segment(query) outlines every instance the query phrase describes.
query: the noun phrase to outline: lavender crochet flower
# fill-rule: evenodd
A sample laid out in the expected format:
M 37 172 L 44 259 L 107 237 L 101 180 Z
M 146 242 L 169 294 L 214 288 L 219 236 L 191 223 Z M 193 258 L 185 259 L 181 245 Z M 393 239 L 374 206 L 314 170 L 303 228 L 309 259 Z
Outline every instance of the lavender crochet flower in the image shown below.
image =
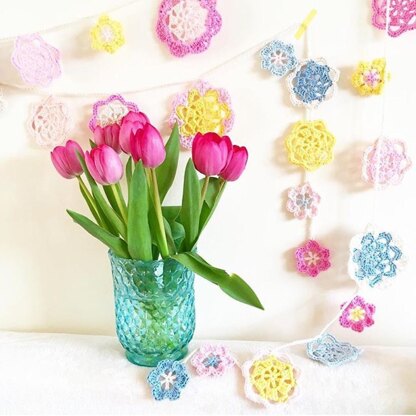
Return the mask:
M 261 67 L 269 71 L 274 75 L 280 78 L 284 76 L 295 68 L 297 64 L 297 58 L 296 58 L 293 45 L 285 43 L 279 40 L 273 40 L 266 45 L 261 51 Z

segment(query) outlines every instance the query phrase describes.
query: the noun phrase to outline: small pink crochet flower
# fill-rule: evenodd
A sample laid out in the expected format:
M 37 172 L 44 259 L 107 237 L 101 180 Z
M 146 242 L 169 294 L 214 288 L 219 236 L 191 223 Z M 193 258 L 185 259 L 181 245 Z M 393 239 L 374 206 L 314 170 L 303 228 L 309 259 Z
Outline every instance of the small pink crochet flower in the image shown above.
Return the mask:
M 303 219 L 307 217 L 311 218 L 317 215 L 318 206 L 320 202 L 320 195 L 314 191 L 308 182 L 300 186 L 295 187 L 291 187 L 288 192 L 288 199 L 286 207 L 297 219 Z
M 222 20 L 220 15 L 216 9 L 216 0 L 163 0 L 160 5 L 158 19 L 156 29 L 158 36 L 162 42 L 166 43 L 174 56 L 182 57 L 190 53 L 200 53 L 206 50 L 209 46 L 212 37 L 218 33 L 222 24 Z
M 225 372 L 227 370 L 235 365 L 235 361 L 226 347 L 219 345 L 206 344 L 199 348 L 199 349 L 192 358 L 191 362 L 199 376 L 222 376 Z
M 30 34 L 28 35 L 18 36 L 15 41 L 14 49 L 11 58 L 11 62 L 19 72 L 21 77 L 27 84 L 44 87 L 49 86 L 52 81 L 61 75 L 60 54 L 59 50 L 45 42 L 39 34 Z
M 305 274 L 311 277 L 315 277 L 321 272 L 327 270 L 331 266 L 330 259 L 330 251 L 326 248 L 320 246 L 319 243 L 313 240 L 308 240 L 306 244 L 296 249 L 295 254 L 297 270 L 301 273 Z
M 363 155 L 362 176 L 365 181 L 372 184 L 378 188 L 383 188 L 389 185 L 396 185 L 401 182 L 405 172 L 411 167 L 411 161 L 407 153 L 406 147 L 405 143 L 399 140 L 393 140 L 381 138 L 372 145 L 367 148 Z
M 388 33 L 391 37 L 396 37 L 407 31 L 416 29 L 416 0 L 390 0 L 390 17 Z M 386 14 L 387 0 L 372 0 L 372 7 L 373 11 L 372 22 L 375 27 L 381 30 L 386 30 Z
M 362 332 L 365 327 L 369 327 L 374 324 L 373 315 L 376 309 L 375 305 L 367 303 L 362 297 L 356 296 L 351 302 L 348 306 L 343 312 L 339 319 L 340 324 L 344 327 L 349 328 L 357 332 Z M 341 310 L 344 307 L 345 303 L 340 306 Z

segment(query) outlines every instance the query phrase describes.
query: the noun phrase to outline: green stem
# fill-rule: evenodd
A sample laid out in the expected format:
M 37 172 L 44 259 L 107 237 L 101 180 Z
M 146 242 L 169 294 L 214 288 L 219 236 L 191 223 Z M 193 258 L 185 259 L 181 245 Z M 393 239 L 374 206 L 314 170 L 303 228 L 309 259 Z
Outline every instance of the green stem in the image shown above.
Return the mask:
M 161 243 L 160 251 L 163 258 L 168 257 L 169 253 L 164 224 L 163 216 L 161 206 L 160 196 L 159 194 L 157 178 L 155 169 L 150 169 L 151 179 L 152 179 L 153 201 L 156 215 L 162 240 Z
M 114 184 L 110 185 L 110 188 L 113 194 L 115 201 L 125 223 L 127 224 L 127 207 L 122 193 L 121 188 L 119 183 Z
M 82 194 L 92 214 L 100 226 L 104 226 L 103 225 L 101 218 L 97 209 L 96 203 L 91 193 L 80 176 L 77 176 L 77 177 L 81 191 Z
M 208 190 L 209 182 L 210 177 L 209 176 L 205 176 L 203 185 L 201 193 L 201 208 L 204 202 L 207 191 Z

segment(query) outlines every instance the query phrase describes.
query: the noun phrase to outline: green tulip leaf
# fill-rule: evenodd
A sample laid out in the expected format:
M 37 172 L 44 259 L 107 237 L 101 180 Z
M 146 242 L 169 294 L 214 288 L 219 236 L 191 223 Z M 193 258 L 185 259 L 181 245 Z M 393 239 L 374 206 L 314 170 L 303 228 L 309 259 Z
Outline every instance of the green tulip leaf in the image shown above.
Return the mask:
M 179 215 L 181 210 L 181 206 L 163 206 L 162 209 L 163 216 L 169 221 L 171 222 L 176 220 L 177 219 Z

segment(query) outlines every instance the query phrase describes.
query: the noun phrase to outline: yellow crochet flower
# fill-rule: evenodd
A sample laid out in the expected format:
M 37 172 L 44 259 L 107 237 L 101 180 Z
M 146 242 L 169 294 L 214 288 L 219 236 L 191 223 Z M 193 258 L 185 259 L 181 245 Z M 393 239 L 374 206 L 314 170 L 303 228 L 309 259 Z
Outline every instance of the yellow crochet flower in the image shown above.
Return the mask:
M 272 403 L 285 403 L 294 392 L 296 386 L 295 371 L 293 367 L 290 363 L 280 360 L 274 356 L 270 355 L 260 360 L 254 361 L 254 362 L 250 370 L 250 382 L 260 396 L 264 399 Z
M 313 171 L 326 164 L 330 163 L 333 159 L 333 148 L 335 144 L 335 138 L 326 128 L 325 123 L 321 120 L 313 121 L 299 121 L 295 123 L 290 134 L 285 138 L 285 144 L 288 154 L 288 158 L 291 163 L 300 166 L 309 171 Z
M 189 136 L 193 137 L 199 132 L 201 133 L 214 132 L 221 136 L 224 135 L 226 127 L 224 122 L 231 117 L 232 111 L 228 105 L 222 101 L 219 91 L 212 89 L 207 90 L 204 95 L 196 89 L 190 89 L 188 93 L 187 105 L 178 105 L 176 108 L 177 117 L 184 122 L 179 128 L 181 135 L 185 137 Z
M 91 42 L 91 46 L 94 50 L 103 51 L 110 53 L 116 52 L 120 47 L 124 45 L 125 41 L 123 33 L 123 28 L 120 22 L 111 19 L 106 15 L 102 15 L 95 26 L 91 28 L 90 33 Z
M 360 95 L 366 96 L 373 95 L 379 95 L 382 93 L 385 83 L 389 78 L 389 74 L 386 73 L 386 62 L 384 58 L 379 58 L 370 62 L 360 61 L 352 77 L 352 85 L 356 88 Z

